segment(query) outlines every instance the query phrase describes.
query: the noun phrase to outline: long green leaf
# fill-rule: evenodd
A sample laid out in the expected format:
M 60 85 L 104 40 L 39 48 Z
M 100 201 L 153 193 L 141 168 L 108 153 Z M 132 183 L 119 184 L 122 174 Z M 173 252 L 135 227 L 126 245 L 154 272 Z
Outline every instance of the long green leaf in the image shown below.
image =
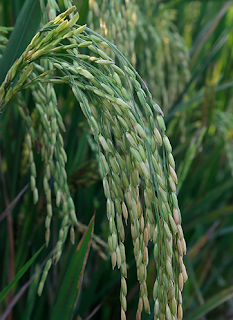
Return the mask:
M 224 4 L 220 11 L 218 12 L 217 13 L 214 19 L 208 23 L 208 27 L 206 31 L 204 27 L 203 31 L 205 32 L 201 32 L 198 38 L 198 40 L 194 53 L 190 62 L 190 69 L 192 70 L 193 67 L 195 63 L 198 58 L 199 54 L 207 42 L 207 41 L 213 33 L 215 29 L 216 29 L 222 18 L 227 12 L 232 3 L 233 2 L 229 1 L 228 2 Z M 193 50 L 195 49 L 193 48 L 192 48 Z
M 230 286 L 230 287 L 224 290 L 217 294 L 206 302 L 204 305 L 196 309 L 194 313 L 185 320 L 198 320 L 200 319 L 209 312 L 211 311 L 226 301 L 233 297 L 233 286 Z
M 21 278 L 31 265 L 40 253 L 42 250 L 44 246 L 42 246 L 33 256 L 24 266 L 17 274 L 13 281 L 12 282 L 4 288 L 0 294 L 0 303 L 3 300 L 8 293 L 19 280 Z
M 179 189 L 181 188 L 184 181 L 187 176 L 189 170 L 193 161 L 206 133 L 207 129 L 206 127 L 202 127 L 204 128 L 200 128 L 198 133 L 192 138 L 190 145 L 187 150 L 185 156 L 184 161 L 180 164 L 178 172 L 179 181 L 178 188 Z
M 35 277 L 34 282 L 33 280 L 31 284 L 29 287 L 27 299 L 27 301 L 23 317 L 22 318 L 22 319 L 27 320 L 29 320 L 33 318 L 32 313 L 33 313 L 33 309 L 36 302 L 37 292 L 40 279 L 40 273 L 38 273 Z
M 0 62 L 0 71 L 1 69 L 0 78 L 0 85 L 4 80 L 7 72 L 13 64 L 16 59 L 20 57 L 20 56 L 28 45 L 38 29 L 41 18 L 40 1 L 38 0 L 26 0 L 18 18 L 17 19 L 14 29 L 10 37 L 9 41 L 3 54 L 3 56 Z
M 89 2 L 88 0 L 84 0 L 83 4 L 80 11 L 80 17 L 78 21 L 79 24 L 81 25 L 87 23 L 87 18 L 89 10 Z
M 198 92 L 200 93 L 196 93 L 190 100 L 183 102 L 180 103 L 175 106 L 174 107 L 165 118 L 165 120 L 166 122 L 170 120 L 175 114 L 176 113 L 190 107 L 190 104 L 194 103 L 199 101 L 200 103 L 203 101 L 206 92 Z M 213 92 L 218 92 L 229 89 L 232 87 L 233 87 L 233 81 L 230 81 L 213 88 Z
M 189 279 L 191 282 L 194 289 L 193 295 L 196 294 L 197 297 L 200 304 L 201 305 L 205 304 L 204 303 L 204 299 L 202 291 L 200 287 L 200 283 L 198 281 L 196 273 L 195 275 L 194 267 L 189 258 L 190 257 L 186 257 L 185 262 L 187 269 L 189 277 Z M 192 297 L 190 297 L 193 301 L 193 296 L 190 295 Z
M 94 220 L 95 216 L 93 216 L 90 222 L 86 231 L 78 245 L 67 271 L 61 287 L 55 307 L 52 316 L 51 320 L 70 320 L 77 300 L 79 296 L 81 288 L 83 276 L 90 248 L 94 227 Z
M 225 29 L 224 30 L 215 42 L 211 48 L 211 50 L 207 55 L 205 59 L 201 60 L 202 62 L 200 66 L 198 68 L 193 74 L 191 78 L 187 84 L 186 85 L 183 91 L 179 96 L 173 105 L 167 117 L 166 116 L 166 121 L 170 119 L 172 117 L 179 107 L 184 96 L 187 92 L 189 88 L 196 78 L 200 76 L 210 63 L 215 55 L 219 52 L 228 39 L 230 30 L 232 29 L 233 23 L 231 23 L 229 27 Z

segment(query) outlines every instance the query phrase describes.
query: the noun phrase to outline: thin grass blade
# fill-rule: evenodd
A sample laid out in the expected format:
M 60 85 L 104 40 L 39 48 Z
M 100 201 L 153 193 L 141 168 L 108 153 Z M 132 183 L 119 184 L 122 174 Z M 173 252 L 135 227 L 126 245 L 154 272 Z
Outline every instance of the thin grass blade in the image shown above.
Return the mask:
M 206 29 L 201 32 L 197 40 L 197 43 L 195 43 L 196 47 L 197 48 L 192 47 L 192 51 L 194 51 L 194 53 L 190 62 L 190 68 L 192 69 L 195 63 L 198 58 L 199 54 L 206 43 L 217 27 L 220 22 L 222 18 L 227 12 L 232 3 L 231 1 L 228 1 L 217 14 L 215 18 L 208 24 L 207 31 Z
M 95 216 L 93 216 L 90 222 L 86 231 L 78 245 L 67 271 L 60 290 L 58 297 L 57 302 L 54 309 L 51 320 L 67 320 L 71 319 L 75 305 L 80 293 L 82 282 L 84 272 L 90 248 L 94 227 L 94 220 Z
M 200 319 L 208 313 L 220 305 L 233 297 L 233 286 L 230 286 L 230 287 L 222 291 L 211 298 L 202 306 L 196 309 L 196 310 L 192 315 L 185 319 L 188 320 L 198 320 Z
M 82 25 L 86 23 L 87 22 L 87 18 L 89 10 L 89 2 L 88 0 L 84 0 L 83 4 L 80 11 L 80 17 L 78 21 L 79 24 Z
M 43 245 L 33 256 L 24 266 L 17 274 L 13 281 L 8 285 L 4 288 L 0 294 L 0 302 L 5 298 L 8 293 L 14 286 L 24 274 L 32 264 L 40 253 L 44 247 Z
M 16 22 L 15 26 L 5 50 L 4 51 L 3 56 L 0 62 L 0 71 L 1 69 L 0 78 L 0 84 L 3 82 L 8 71 L 16 59 L 20 57 L 20 56 L 28 45 L 38 29 L 41 19 L 40 0 L 26 0 L 18 18 Z

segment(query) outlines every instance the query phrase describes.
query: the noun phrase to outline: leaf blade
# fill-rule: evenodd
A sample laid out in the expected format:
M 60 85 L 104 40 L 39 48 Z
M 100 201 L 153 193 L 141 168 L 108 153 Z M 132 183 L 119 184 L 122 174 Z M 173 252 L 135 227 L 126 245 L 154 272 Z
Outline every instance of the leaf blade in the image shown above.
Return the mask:
M 39 0 L 27 0 L 24 5 L 17 19 L 15 26 L 5 50 L 4 51 L 2 58 L 0 61 L 0 71 L 1 69 L 0 78 L 0 85 L 4 80 L 7 72 L 13 64 L 17 58 L 19 58 L 30 42 L 32 38 L 35 34 L 39 27 L 39 24 L 41 20 L 41 15 L 40 4 Z
M 94 222 L 95 214 L 91 220 L 85 233 L 80 241 L 68 268 L 62 284 L 52 316 L 51 320 L 67 320 L 71 319 L 74 307 L 80 293 L 82 282 L 82 280 L 87 260 L 90 248 L 93 233 L 94 229 Z
M 208 300 L 204 305 L 197 308 L 193 314 L 186 319 L 188 320 L 198 320 L 209 312 L 211 311 L 226 301 L 233 297 L 233 286 L 231 286 L 217 294 Z
M 0 292 L 0 303 L 3 300 L 8 293 L 18 281 L 24 274 L 28 269 L 37 257 L 44 247 L 43 245 L 33 256 L 23 267 L 17 274 L 13 280 Z

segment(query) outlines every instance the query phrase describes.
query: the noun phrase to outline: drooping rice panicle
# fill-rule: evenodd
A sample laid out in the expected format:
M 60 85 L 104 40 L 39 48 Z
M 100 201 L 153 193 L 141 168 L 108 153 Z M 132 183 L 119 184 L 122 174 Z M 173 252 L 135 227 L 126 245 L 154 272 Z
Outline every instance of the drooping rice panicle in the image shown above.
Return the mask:
M 66 239 L 69 227 L 71 231 L 71 241 L 74 242 L 74 226 L 78 225 L 74 204 L 68 187 L 65 165 L 67 158 L 64 148 L 61 132 L 65 127 L 57 106 L 56 96 L 52 83 L 69 83 L 83 113 L 89 124 L 96 142 L 100 172 L 107 201 L 107 216 L 109 224 L 109 237 L 108 241 L 111 252 L 112 267 L 120 269 L 121 275 L 121 289 L 120 293 L 121 309 L 121 318 L 125 320 L 127 309 L 127 268 L 125 250 L 125 224 L 130 223 L 134 254 L 140 288 L 137 318 L 139 320 L 143 309 L 150 314 L 150 307 L 147 286 L 147 267 L 149 262 L 148 243 L 153 240 L 153 251 L 157 272 L 153 291 L 155 319 L 182 319 L 182 304 L 181 293 L 187 274 L 183 261 L 183 255 L 187 252 L 181 224 L 181 217 L 176 194 L 177 178 L 171 144 L 167 136 L 162 110 L 153 100 L 151 94 L 142 79 L 123 55 L 115 46 L 85 26 L 76 25 L 77 13 L 69 21 L 65 18 L 74 11 L 74 6 L 48 23 L 35 36 L 21 57 L 13 64 L 0 88 L 1 108 L 9 101 L 13 94 L 24 88 L 31 88 L 39 123 L 37 134 L 41 145 L 41 154 L 44 161 L 44 175 L 43 184 L 47 202 L 46 231 L 46 244 L 49 240 L 49 233 L 52 216 L 51 188 L 50 181 L 52 176 L 57 207 L 62 207 L 63 217 L 56 248 L 52 260 L 56 264 L 61 256 L 63 243 Z M 31 168 L 31 184 L 35 200 L 38 199 L 32 148 L 35 133 L 29 131 L 26 138 L 29 150 L 29 161 Z M 39 287 L 39 293 L 41 293 L 49 269 L 51 265 L 51 260 L 46 266 Z M 30 128 L 30 117 L 21 105 L 20 113 Z M 109 56 L 99 47 L 104 41 L 112 52 Z M 44 67 L 40 68 L 36 65 L 39 60 L 44 61 Z M 20 74 L 19 81 L 12 87 L 13 80 Z M 116 65 L 113 56 L 117 57 L 120 64 Z

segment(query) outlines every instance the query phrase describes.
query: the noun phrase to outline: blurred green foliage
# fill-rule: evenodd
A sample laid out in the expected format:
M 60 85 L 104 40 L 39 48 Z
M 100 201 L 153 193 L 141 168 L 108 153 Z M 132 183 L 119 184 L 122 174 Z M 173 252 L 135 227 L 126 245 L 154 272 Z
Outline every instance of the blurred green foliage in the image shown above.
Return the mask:
M 230 319 L 233 315 L 232 283 L 233 241 L 233 49 L 233 6 L 231 1 L 194 1 L 176 0 L 168 1 L 122 1 L 123 8 L 128 2 L 132 4 L 136 14 L 135 26 L 127 24 L 127 15 L 124 19 L 128 31 L 133 30 L 132 45 L 128 58 L 132 59 L 132 54 L 136 55 L 135 65 L 152 91 L 155 101 L 159 101 L 162 109 L 166 110 L 167 132 L 173 146 L 179 180 L 178 197 L 183 219 L 183 225 L 188 251 L 185 261 L 190 279 L 185 286 L 183 295 L 184 319 L 206 319 L 221 320 Z M 1 258 L 0 271 L 0 285 L 1 291 L 44 243 L 45 198 L 42 191 L 42 163 L 39 155 L 35 157 L 38 173 L 38 185 L 41 196 L 39 203 L 35 206 L 30 192 L 27 187 L 30 176 L 24 139 L 24 128 L 16 106 L 16 100 L 12 99 L 9 106 L 0 117 L 0 170 L 1 174 L 0 189 L 0 254 Z M 80 109 L 76 107 L 77 102 L 66 84 L 54 86 L 57 92 L 59 108 L 67 129 L 64 138 L 68 162 L 66 167 L 78 218 L 86 226 L 95 212 L 95 234 L 107 242 L 108 230 L 104 195 L 93 148 L 93 143 L 89 128 Z M 39 279 L 37 274 L 33 282 L 28 282 L 35 270 L 52 250 L 57 240 L 57 232 L 62 221 L 57 213 L 51 228 L 51 241 L 0 305 L 0 314 L 9 309 L 8 319 L 27 320 L 50 319 L 65 274 L 76 246 L 84 230 L 76 230 L 76 245 L 66 244 L 59 264 L 52 267 L 41 297 L 36 296 Z M 91 249 L 83 280 L 83 287 L 75 308 L 73 319 L 90 319 L 89 315 L 93 312 L 92 319 L 118 319 L 120 312 L 119 296 L 120 274 L 116 271 L 112 271 L 108 251 L 103 244 Z M 138 297 L 138 288 L 129 228 L 126 234 L 125 246 L 127 250 L 129 268 L 128 279 L 128 319 L 135 319 Z M 0 3 L 0 26 L 13 27 L 25 1 L 5 1 Z M 80 1 L 77 6 L 87 22 L 91 24 L 91 17 L 95 28 L 95 21 L 102 16 L 100 2 L 98 11 L 94 1 Z M 148 270 L 148 283 L 152 289 L 155 270 L 152 258 Z M 0 38 L 0 54 L 4 50 L 11 30 L 7 30 Z M 127 46 L 126 42 L 116 37 L 116 46 Z M 31 95 L 25 95 L 27 105 L 33 104 Z M 104 1 L 106 11 L 115 1 Z M 153 313 L 149 316 L 143 313 L 141 319 L 153 319 Z M 174 43 L 166 46 L 165 36 Z M 63 1 L 59 1 L 60 8 L 64 9 Z M 124 32 L 124 24 L 118 32 Z M 152 302 L 152 291 L 148 294 Z M 176 43 L 183 44 L 181 49 Z M 28 283 L 26 290 L 21 289 Z M 108 26 L 113 22 L 109 19 Z M 10 304 L 16 299 L 15 305 Z M 181 86 L 177 86 L 180 80 Z

